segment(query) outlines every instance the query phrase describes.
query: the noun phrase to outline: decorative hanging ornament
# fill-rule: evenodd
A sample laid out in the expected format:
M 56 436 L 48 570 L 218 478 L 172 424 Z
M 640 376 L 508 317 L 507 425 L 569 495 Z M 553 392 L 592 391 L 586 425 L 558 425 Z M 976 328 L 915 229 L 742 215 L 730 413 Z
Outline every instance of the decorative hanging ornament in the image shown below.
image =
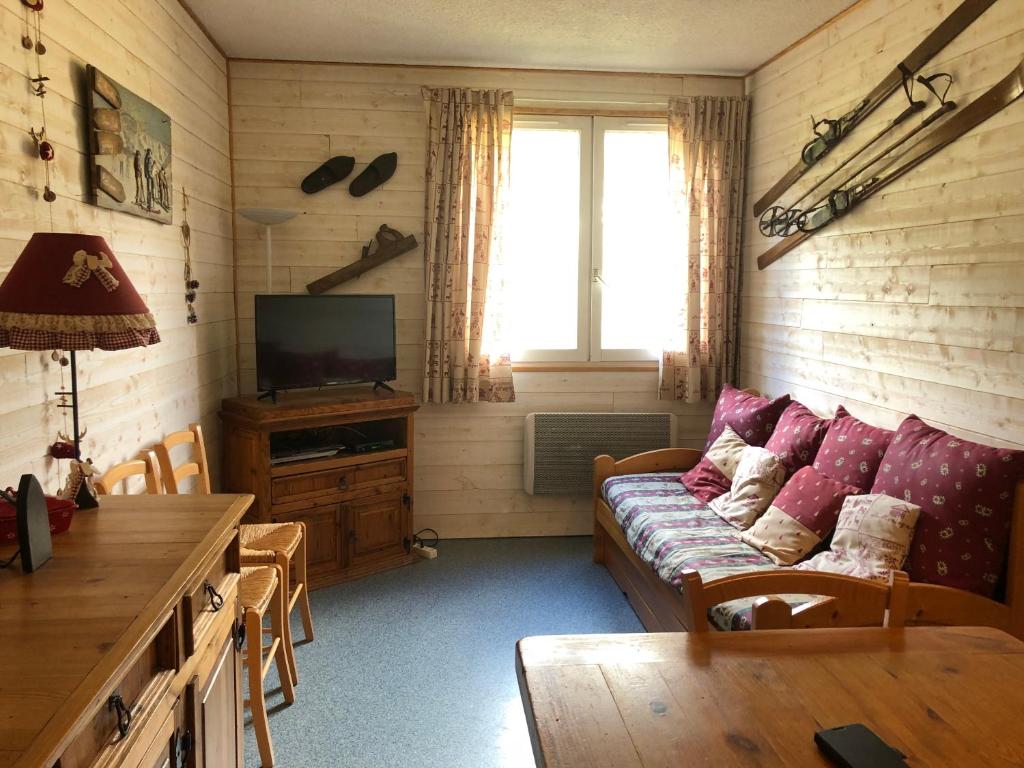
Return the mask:
M 26 8 L 25 30 L 21 38 L 22 47 L 27 50 L 33 50 L 36 55 L 36 75 L 30 78 L 33 94 L 39 97 L 42 125 L 38 132 L 33 127 L 28 130 L 35 143 L 38 156 L 44 163 L 45 184 L 42 197 L 48 204 L 57 200 L 51 185 L 51 168 L 50 163 L 54 160 L 55 152 L 53 145 L 45 139 L 46 127 L 45 97 L 47 93 L 46 84 L 50 79 L 42 73 L 41 58 L 47 50 L 42 40 L 41 15 L 44 5 L 43 0 L 21 0 L 22 5 Z
M 187 220 L 188 212 L 188 197 L 184 187 L 182 191 L 183 201 L 183 222 L 181 227 L 184 255 L 184 281 L 186 290 L 185 295 L 187 311 L 187 324 L 198 324 L 198 316 L 193 305 L 198 296 L 199 281 L 193 278 L 190 248 L 190 227 Z

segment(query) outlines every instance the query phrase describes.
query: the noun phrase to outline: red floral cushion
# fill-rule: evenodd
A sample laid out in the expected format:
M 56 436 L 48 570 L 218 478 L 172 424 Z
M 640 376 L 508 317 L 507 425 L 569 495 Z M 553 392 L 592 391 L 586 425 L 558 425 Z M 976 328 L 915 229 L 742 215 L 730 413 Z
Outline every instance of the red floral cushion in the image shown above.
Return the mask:
M 680 482 L 695 496 L 703 502 L 707 503 L 729 491 L 743 451 L 748 446 L 730 427 L 726 427 L 722 433 L 696 466 L 681 475 Z
M 840 405 L 814 460 L 813 467 L 824 476 L 845 483 L 856 486 L 866 493 L 871 489 L 879 466 L 893 436 L 892 431 L 868 425 L 852 416 Z
M 860 494 L 860 488 L 827 478 L 808 465 L 797 471 L 784 486 L 764 515 L 740 536 L 742 540 L 760 550 L 780 565 L 792 565 L 808 554 L 830 534 L 835 527 L 845 500 L 848 496 Z
M 772 504 L 822 539 L 826 538 L 834 528 L 845 500 L 847 496 L 856 495 L 862 492 L 858 487 L 825 477 L 812 467 L 808 466 L 801 469 L 788 481 Z
M 704 448 L 705 453 L 723 432 L 726 426 L 730 427 L 749 445 L 762 447 L 771 435 L 780 416 L 791 401 L 788 394 L 773 400 L 748 393 L 725 384 L 716 404 L 709 434 Z
M 792 401 L 782 414 L 773 432 L 764 447 L 779 456 L 789 475 L 813 462 L 833 420 L 820 418 L 801 403 Z
M 958 438 L 929 425 L 912 414 L 903 421 L 886 453 L 872 489 L 872 493 L 885 493 L 920 506 L 922 510 L 906 566 L 910 580 L 929 582 L 991 596 L 1004 569 L 1016 482 L 1024 478 L 1024 451 L 993 448 Z

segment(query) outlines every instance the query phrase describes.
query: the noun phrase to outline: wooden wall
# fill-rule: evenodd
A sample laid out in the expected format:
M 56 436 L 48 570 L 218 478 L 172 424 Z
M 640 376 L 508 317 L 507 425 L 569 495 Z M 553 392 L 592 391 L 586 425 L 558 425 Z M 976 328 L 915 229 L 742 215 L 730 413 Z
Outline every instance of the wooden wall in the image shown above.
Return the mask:
M 46 100 L 48 136 L 56 149 L 54 188 L 58 196 L 52 206 L 42 201 L 43 171 L 27 132 L 41 123 L 39 99 L 31 94 L 28 77 L 35 72 L 34 55 L 21 48 L 25 12 L 19 0 L 1 0 L 0 5 L 0 269 L 6 272 L 34 231 L 79 231 L 104 235 L 156 317 L 163 342 L 147 349 L 84 353 L 79 356 L 84 422 L 89 431 L 83 449 L 101 468 L 131 456 L 143 445 L 198 418 L 205 427 L 213 460 L 219 455 L 216 411 L 221 397 L 236 393 L 231 201 L 226 62 L 175 0 L 47 0 L 43 17 L 44 71 L 50 78 Z M 84 64 L 92 64 L 172 116 L 174 227 L 88 205 L 88 165 L 85 155 Z M 48 490 L 57 490 L 57 467 L 44 454 L 64 424 L 51 394 L 61 386 L 59 368 L 46 354 L 0 350 L 0 420 L 4 428 L 0 451 L 0 484 L 15 484 L 23 471 L 38 473 Z M 186 325 L 181 234 L 181 187 L 189 191 L 193 261 L 202 286 L 197 306 L 200 324 Z
M 756 270 L 756 257 L 770 245 L 752 218 L 746 222 L 741 341 L 743 382 L 772 393 L 788 392 L 824 414 L 842 402 L 856 415 L 891 428 L 909 411 L 961 434 L 994 444 L 1024 445 L 1024 102 L 1017 102 L 764 271 Z M 836 116 L 848 110 L 954 8 L 961 0 L 863 0 L 853 11 L 746 79 L 753 102 L 747 192 L 747 209 L 793 163 L 810 134 L 809 114 Z M 963 105 L 1007 74 L 1024 57 L 1024 17 L 1019 0 L 1000 0 L 925 67 L 926 72 L 947 71 L 957 79 L 950 96 Z M 809 178 L 830 169 L 906 104 L 898 92 Z
M 598 109 L 664 109 L 668 96 L 712 92 L 741 93 L 742 81 L 731 79 L 294 63 L 231 61 L 230 68 L 234 182 L 237 206 L 290 208 L 304 214 L 273 231 L 274 291 L 302 293 L 308 282 L 358 258 L 362 244 L 385 222 L 422 240 L 424 208 L 425 115 L 420 92 L 421 85 L 513 88 L 518 107 L 567 107 L 584 113 Z M 591 530 L 588 498 L 528 496 L 522 490 L 522 429 L 525 413 L 548 410 L 627 411 L 672 410 L 680 415 L 679 430 L 683 445 L 703 441 L 709 423 L 708 409 L 657 401 L 657 371 L 583 371 L 516 372 L 517 403 L 425 406 L 416 417 L 415 525 L 435 527 L 443 537 L 503 536 L 585 533 Z M 397 294 L 399 387 L 421 392 L 424 309 L 422 252 L 419 248 L 338 289 L 349 292 Z M 254 390 L 253 294 L 265 290 L 263 229 L 236 216 L 239 333 L 242 390 Z M 358 158 L 353 178 L 376 154 L 398 151 L 399 171 L 383 188 L 359 200 L 347 194 L 347 181 L 308 197 L 297 188 L 302 178 L 329 156 L 348 153 Z

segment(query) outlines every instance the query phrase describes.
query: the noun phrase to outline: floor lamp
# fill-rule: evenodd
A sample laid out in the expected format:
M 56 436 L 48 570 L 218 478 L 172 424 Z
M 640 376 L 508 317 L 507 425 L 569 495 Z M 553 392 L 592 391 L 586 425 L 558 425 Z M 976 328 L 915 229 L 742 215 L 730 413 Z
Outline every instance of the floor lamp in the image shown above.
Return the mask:
M 70 352 L 71 391 L 57 394 L 71 396 L 74 458 L 81 461 L 76 350 L 119 350 L 150 345 L 160 341 L 154 318 L 104 239 L 98 236 L 69 233 L 35 233 L 0 286 L 0 347 L 34 351 L 65 350 Z M 94 507 L 98 504 L 83 484 L 76 499 L 80 507 Z
M 266 263 L 266 293 L 272 293 L 272 257 L 271 226 L 284 223 L 297 216 L 298 212 L 283 209 L 263 208 L 240 208 L 237 212 L 248 220 L 264 225 L 265 231 Z

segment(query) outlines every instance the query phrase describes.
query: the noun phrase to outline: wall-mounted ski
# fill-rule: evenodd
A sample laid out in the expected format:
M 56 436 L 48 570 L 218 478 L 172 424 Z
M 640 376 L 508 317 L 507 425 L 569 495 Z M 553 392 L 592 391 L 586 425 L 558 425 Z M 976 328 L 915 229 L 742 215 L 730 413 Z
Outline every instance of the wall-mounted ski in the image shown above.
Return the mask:
M 865 119 L 902 84 L 906 75 L 915 73 L 988 9 L 997 0 L 965 0 L 946 18 L 851 111 L 837 119 L 825 119 L 815 123 L 816 137 L 804 147 L 799 162 L 754 203 L 753 214 L 758 217 L 817 162 L 826 155 L 861 122 Z
M 801 230 L 787 237 L 758 258 L 758 268 L 763 269 L 811 237 L 816 232 L 850 211 L 858 204 L 900 177 L 955 140 L 1000 111 L 1024 95 L 1024 60 L 997 84 L 911 145 L 868 180 L 831 192 L 824 207 L 808 211 Z
M 848 187 L 858 178 L 930 125 L 956 109 L 956 103 L 945 98 L 953 79 L 946 73 L 939 73 L 928 77 L 917 78 L 940 100 L 940 106 L 911 130 L 890 143 L 854 170 L 842 181 L 827 190 L 802 209 L 795 207 L 827 181 L 873 145 L 908 115 L 918 112 L 917 108 L 909 108 L 892 123 L 852 154 L 832 171 L 816 183 L 787 209 L 780 206 L 773 206 L 762 215 L 759 227 L 762 235 L 785 237 L 800 229 L 805 229 L 810 213 L 830 196 L 834 189 Z M 941 95 L 932 85 L 933 81 L 940 78 L 946 81 L 946 87 Z M 874 169 L 876 174 L 898 161 L 900 155 L 895 155 L 880 168 Z M 924 102 L 911 102 L 917 104 L 924 106 Z

